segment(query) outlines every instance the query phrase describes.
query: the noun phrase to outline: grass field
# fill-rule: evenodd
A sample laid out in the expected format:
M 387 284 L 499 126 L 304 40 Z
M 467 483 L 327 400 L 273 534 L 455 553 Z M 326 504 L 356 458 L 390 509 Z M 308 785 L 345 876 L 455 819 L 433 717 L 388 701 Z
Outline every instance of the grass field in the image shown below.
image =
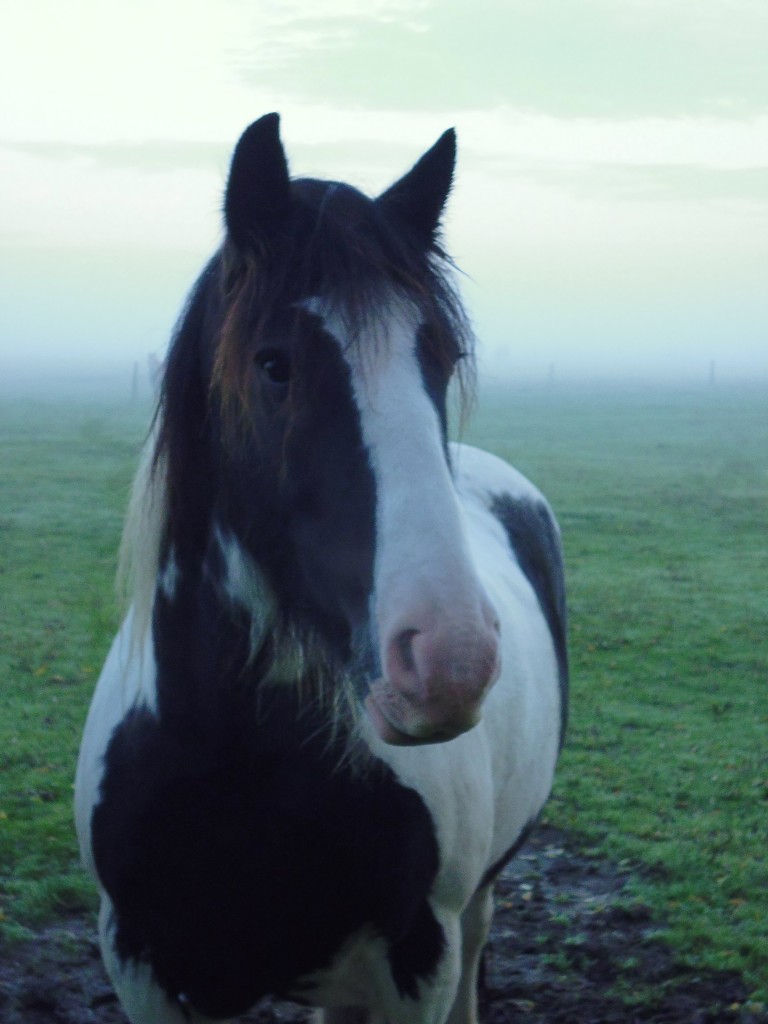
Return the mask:
M 563 527 L 569 577 L 573 706 L 569 737 L 547 818 L 578 834 L 584 844 L 636 870 L 633 897 L 651 906 L 682 959 L 700 967 L 742 971 L 758 1000 L 768 1000 L 768 525 L 768 399 L 758 387 L 620 389 L 583 386 L 488 391 L 466 437 L 502 455 L 532 477 L 550 497 Z M 72 781 L 79 736 L 93 685 L 116 623 L 112 584 L 122 513 L 149 409 L 127 403 L 5 400 L 0 413 L 0 926 L 11 939 L 54 916 L 93 905 L 93 897 L 79 870 L 71 820 Z

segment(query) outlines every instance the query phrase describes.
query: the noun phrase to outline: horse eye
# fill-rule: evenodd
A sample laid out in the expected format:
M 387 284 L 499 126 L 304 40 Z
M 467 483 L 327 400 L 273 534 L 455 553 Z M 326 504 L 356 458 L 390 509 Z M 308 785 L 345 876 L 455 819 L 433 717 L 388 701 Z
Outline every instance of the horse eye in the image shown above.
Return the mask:
M 280 387 L 287 387 L 291 378 L 291 363 L 289 357 L 278 349 L 267 349 L 256 356 L 257 365 L 264 376 L 270 384 Z

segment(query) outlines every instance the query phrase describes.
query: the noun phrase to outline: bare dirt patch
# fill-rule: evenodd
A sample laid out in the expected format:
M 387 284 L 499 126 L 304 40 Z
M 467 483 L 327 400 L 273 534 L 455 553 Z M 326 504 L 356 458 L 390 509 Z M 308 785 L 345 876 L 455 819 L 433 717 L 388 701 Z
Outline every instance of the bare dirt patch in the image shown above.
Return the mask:
M 761 1024 L 768 1024 L 765 1010 L 747 1005 L 748 990 L 740 976 L 731 972 L 698 973 L 678 963 L 673 952 L 657 937 L 660 925 L 644 907 L 628 906 L 622 895 L 629 874 L 610 863 L 576 851 L 565 834 L 543 827 L 502 876 L 497 887 L 497 911 L 486 957 L 480 1016 L 485 1024 Z M 122 1024 L 126 1022 L 101 967 L 93 921 L 76 918 L 46 928 L 33 941 L 0 950 L 0 1024 Z M 290 1004 L 268 1001 L 240 1020 L 242 1024 L 303 1024 L 310 1019 L 308 1011 Z

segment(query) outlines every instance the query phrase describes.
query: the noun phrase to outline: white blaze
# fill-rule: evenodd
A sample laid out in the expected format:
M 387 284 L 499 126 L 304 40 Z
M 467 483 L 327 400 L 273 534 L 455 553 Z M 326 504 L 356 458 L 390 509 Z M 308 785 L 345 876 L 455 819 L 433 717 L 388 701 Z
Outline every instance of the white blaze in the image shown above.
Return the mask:
M 449 610 L 453 619 L 462 615 L 462 604 L 476 605 L 478 584 L 467 550 L 461 512 L 446 459 L 438 414 L 424 387 L 416 347 L 419 322 L 414 308 L 393 300 L 377 328 L 375 337 L 346 344 L 341 319 L 332 315 L 325 318 L 326 329 L 337 339 L 351 371 L 354 396 L 360 415 L 362 435 L 369 454 L 376 483 L 377 507 L 377 538 L 375 572 L 376 615 L 381 632 L 417 606 L 429 617 L 438 617 Z

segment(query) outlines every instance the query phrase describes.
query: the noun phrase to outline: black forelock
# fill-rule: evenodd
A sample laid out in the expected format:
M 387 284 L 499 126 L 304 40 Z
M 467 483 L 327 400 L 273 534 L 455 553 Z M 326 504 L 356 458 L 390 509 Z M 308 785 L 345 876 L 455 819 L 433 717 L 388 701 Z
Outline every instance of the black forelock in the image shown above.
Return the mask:
M 452 331 L 459 334 L 464 352 L 472 347 L 465 315 L 450 278 L 451 263 L 437 239 L 425 247 L 423 237 L 389 210 L 348 184 L 304 177 L 291 182 L 292 212 L 263 265 L 263 283 L 270 295 L 260 294 L 261 304 L 294 302 L 309 298 L 321 298 L 328 308 L 340 313 L 353 336 L 364 334 L 372 316 L 380 315 L 382 302 L 394 295 L 410 300 L 431 319 L 443 318 Z
M 224 407 L 230 407 L 230 422 L 247 420 L 253 357 L 259 345 L 278 322 L 285 331 L 286 314 L 297 310 L 306 299 L 320 299 L 325 311 L 341 318 L 349 342 L 363 344 L 377 336 L 376 328 L 394 301 L 406 301 L 417 309 L 422 322 L 428 325 L 433 360 L 444 365 L 448 377 L 460 355 L 459 375 L 461 402 L 466 409 L 472 391 L 474 342 L 471 327 L 453 283 L 453 265 L 436 238 L 425 244 L 423 236 L 401 219 L 397 212 L 346 184 L 302 177 L 291 182 L 291 209 L 268 238 L 246 250 L 229 238 L 223 247 L 219 279 L 222 307 L 221 327 L 217 338 L 211 340 L 216 349 L 211 388 Z M 301 340 L 301 317 L 295 316 L 291 329 Z

